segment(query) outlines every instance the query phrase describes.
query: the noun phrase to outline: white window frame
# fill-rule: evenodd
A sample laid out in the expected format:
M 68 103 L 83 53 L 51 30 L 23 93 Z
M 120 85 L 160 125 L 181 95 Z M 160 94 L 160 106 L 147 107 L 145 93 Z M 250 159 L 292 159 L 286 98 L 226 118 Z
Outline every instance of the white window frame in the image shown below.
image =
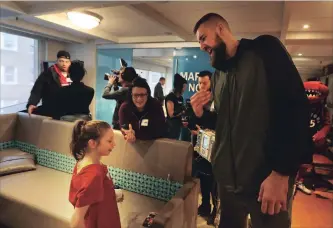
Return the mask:
M 1 109 L 11 107 L 16 105 L 20 103 L 19 102 L 18 100 L 11 100 L 12 102 L 12 104 L 5 106 L 4 105 L 4 101 L 6 100 L 1 100 L 0 107 Z
M 17 85 L 18 83 L 17 67 L 14 67 L 14 81 L 7 81 L 5 75 L 5 67 L 8 67 L 6 66 L 1 66 L 1 84 L 4 85 Z
M 17 52 L 18 50 L 18 37 L 19 36 L 8 33 L 6 33 L 6 35 L 9 34 L 7 35 L 13 36 L 14 40 L 13 39 L 14 44 L 12 48 L 9 48 L 5 46 L 5 33 L 2 33 L 1 31 L 1 48 L 2 50 L 15 51 Z

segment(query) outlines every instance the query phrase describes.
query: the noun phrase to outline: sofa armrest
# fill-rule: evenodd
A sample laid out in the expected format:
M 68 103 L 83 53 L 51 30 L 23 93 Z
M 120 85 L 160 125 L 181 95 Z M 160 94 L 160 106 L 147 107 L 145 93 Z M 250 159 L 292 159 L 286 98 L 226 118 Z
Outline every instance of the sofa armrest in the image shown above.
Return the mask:
M 198 200 L 200 188 L 200 183 L 199 179 L 192 179 L 184 184 L 183 186 L 176 194 L 163 208 L 154 219 L 153 228 L 195 228 L 196 226 L 197 215 L 198 205 Z

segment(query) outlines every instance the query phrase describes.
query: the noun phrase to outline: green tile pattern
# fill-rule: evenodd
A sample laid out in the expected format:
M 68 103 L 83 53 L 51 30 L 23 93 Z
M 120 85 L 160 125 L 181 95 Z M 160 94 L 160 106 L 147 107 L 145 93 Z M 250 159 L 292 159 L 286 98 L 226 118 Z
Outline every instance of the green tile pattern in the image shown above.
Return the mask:
M 151 176 L 109 166 L 109 171 L 116 185 L 117 185 L 126 190 L 134 192 L 161 200 L 168 201 L 171 199 L 182 186 L 182 184 Z M 76 163 L 75 159 L 69 156 L 55 152 L 43 149 L 40 149 L 33 145 L 18 141 L 12 141 L 0 143 L 0 151 L 4 149 L 11 148 L 18 148 L 21 150 L 35 155 L 37 159 L 37 164 L 44 166 L 68 173 L 72 173 Z

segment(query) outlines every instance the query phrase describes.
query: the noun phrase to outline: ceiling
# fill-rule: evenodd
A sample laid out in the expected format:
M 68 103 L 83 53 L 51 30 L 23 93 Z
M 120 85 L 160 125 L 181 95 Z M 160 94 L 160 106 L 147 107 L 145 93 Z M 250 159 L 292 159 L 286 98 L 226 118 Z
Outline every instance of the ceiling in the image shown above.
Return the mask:
M 227 19 L 234 34 L 238 37 L 253 38 L 262 34 L 271 34 L 281 39 L 292 56 L 300 72 L 307 77 L 317 74 L 323 65 L 333 61 L 333 1 L 273 1 L 269 2 L 261 1 L 256 2 L 248 1 L 220 1 L 193 2 L 187 1 L 165 1 L 161 2 L 143 1 L 106 1 L 102 2 L 94 1 L 74 1 L 70 2 L 62 1 L 13 1 L 9 2 L 1 2 L 0 25 L 14 28 L 19 28 L 42 34 L 69 42 L 84 43 L 94 40 L 98 44 L 158 43 L 165 42 L 196 42 L 195 37 L 192 32 L 193 26 L 200 17 L 209 12 L 219 13 Z M 101 24 L 97 28 L 86 30 L 76 27 L 66 18 L 66 12 L 73 10 L 88 10 L 103 17 Z M 302 28 L 305 24 L 310 25 L 308 29 Z M 302 56 L 298 56 L 301 52 Z

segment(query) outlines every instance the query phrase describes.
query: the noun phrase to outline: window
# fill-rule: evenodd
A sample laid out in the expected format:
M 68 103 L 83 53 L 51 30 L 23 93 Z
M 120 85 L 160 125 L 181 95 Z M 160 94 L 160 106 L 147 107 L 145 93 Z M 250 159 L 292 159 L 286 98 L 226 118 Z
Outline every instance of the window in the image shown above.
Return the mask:
M 158 82 L 159 82 L 160 77 L 164 77 L 164 73 L 150 71 L 138 69 L 136 69 L 137 74 L 141 77 L 146 79 L 149 86 L 152 91 L 154 91 L 153 90 Z
M 1 100 L 1 104 L 0 106 L 1 108 L 13 106 L 19 103 L 19 101 L 17 100 Z
M 16 35 L 5 33 L 1 32 L 1 49 L 4 50 L 14 51 L 18 51 L 18 36 Z
M 0 113 L 7 113 L 20 111 L 24 109 L 35 81 L 38 76 L 40 69 L 38 62 L 38 40 L 27 37 L 5 33 L 1 32 L 1 46 L 0 57 L 1 61 L 0 84 L 0 101 L 1 99 Z
M 1 66 L 1 84 L 4 85 L 14 85 L 18 83 L 17 78 L 17 68 L 13 66 Z
M 136 69 L 137 74 L 141 76 L 139 77 L 145 78 L 148 82 L 149 72 L 149 71 L 138 69 Z
M 34 54 L 35 50 L 35 46 L 34 45 L 30 45 L 30 53 L 33 54 Z

